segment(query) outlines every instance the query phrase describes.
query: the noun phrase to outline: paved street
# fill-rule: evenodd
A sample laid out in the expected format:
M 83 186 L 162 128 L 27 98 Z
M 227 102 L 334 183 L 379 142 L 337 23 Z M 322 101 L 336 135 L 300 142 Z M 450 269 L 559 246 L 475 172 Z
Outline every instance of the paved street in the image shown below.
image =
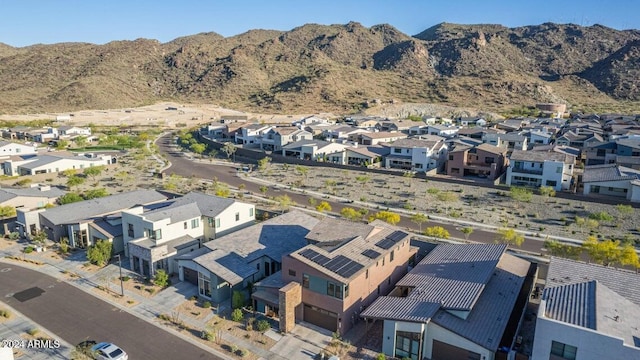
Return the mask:
M 71 344 L 76 344 L 84 340 L 92 340 L 113 342 L 125 349 L 132 359 L 218 359 L 210 353 L 143 320 L 66 283 L 39 272 L 5 263 L 0 263 L 0 294 L 2 301 L 44 327 L 63 340 Z

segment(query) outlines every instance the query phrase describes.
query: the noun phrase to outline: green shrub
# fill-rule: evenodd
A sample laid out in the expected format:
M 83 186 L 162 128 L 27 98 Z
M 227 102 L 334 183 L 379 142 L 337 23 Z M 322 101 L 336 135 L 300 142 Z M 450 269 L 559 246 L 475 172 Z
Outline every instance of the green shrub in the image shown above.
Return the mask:
M 376 356 L 376 360 L 386 360 L 386 358 L 385 354 L 381 353 L 380 353 Z
M 11 315 L 11 313 L 7 310 L 3 310 L 5 309 L 1 310 L 0 311 L 0 316 L 5 318 L 9 318 Z
M 22 251 L 27 254 L 33 252 L 35 250 L 33 246 L 28 246 Z
M 126 282 L 130 280 L 131 278 L 128 276 L 122 276 L 121 280 L 124 282 Z
M 28 330 L 27 333 L 28 334 L 32 336 L 35 336 L 37 333 L 38 335 L 39 329 L 35 328 L 32 328 Z
M 602 211 L 601 212 L 591 213 L 589 216 L 589 218 L 594 220 L 601 221 L 612 221 L 614 217 L 606 212 Z
M 212 331 L 208 330 L 202 330 L 201 334 L 201 338 L 204 339 L 208 341 L 213 341 L 215 338 L 214 334 Z
M 258 320 L 256 324 L 256 330 L 260 332 L 264 332 L 268 330 L 270 327 L 270 325 L 268 321 L 266 320 Z
M 243 318 L 243 314 L 241 309 L 234 309 L 231 314 L 231 320 L 236 322 L 240 322 Z
M 244 292 L 239 291 L 233 291 L 232 298 L 232 308 L 236 309 L 244 307 L 245 297 L 243 293 Z
M 209 307 L 210 309 L 212 305 L 211 302 L 207 301 L 206 300 L 203 304 L 203 308 L 208 309 Z
M 163 288 L 167 287 L 169 284 L 169 276 L 168 274 L 165 270 L 161 269 L 156 272 L 154 279 L 154 283 L 159 286 Z
M 244 357 L 248 355 L 249 354 L 248 350 L 244 349 L 239 349 L 235 351 L 235 354 L 241 357 Z

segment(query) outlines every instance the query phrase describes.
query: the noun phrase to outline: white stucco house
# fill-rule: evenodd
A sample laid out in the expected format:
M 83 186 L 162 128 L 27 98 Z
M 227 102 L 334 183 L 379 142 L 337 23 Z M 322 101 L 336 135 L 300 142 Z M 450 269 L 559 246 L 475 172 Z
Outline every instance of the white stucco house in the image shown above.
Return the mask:
M 198 249 L 205 243 L 224 235 L 255 223 L 255 205 L 234 200 L 196 192 L 191 192 L 184 196 L 151 206 L 140 206 L 122 212 L 123 241 L 125 254 L 129 259 L 133 270 L 146 276 L 153 276 L 156 270 L 163 269 L 169 273 L 178 273 L 176 256 Z
M 258 124 L 249 124 L 241 127 L 235 134 L 235 143 L 244 145 L 248 147 L 260 147 L 262 137 L 273 127 L 272 125 Z
M 32 145 L 26 145 L 12 142 L 8 141 L 0 141 L 0 157 L 4 157 L 18 155 L 23 155 L 36 154 L 36 148 Z
M 61 172 L 70 169 L 83 169 L 91 167 L 108 165 L 114 163 L 114 157 L 110 155 L 104 155 L 95 157 L 87 156 L 84 154 L 79 154 L 75 156 L 43 155 L 37 155 L 15 156 L 3 161 L 2 166 L 5 175 L 12 176 L 34 175 L 39 174 Z
M 385 355 L 397 358 L 422 359 L 448 359 L 493 360 L 500 351 L 504 359 L 516 342 L 516 330 L 520 324 L 528 297 L 535 280 L 536 265 L 507 253 L 505 244 L 442 244 L 435 248 L 397 283 L 394 290 L 386 296 L 381 296 L 360 314 L 367 321 L 383 321 L 382 351 Z
M 328 141 L 316 140 L 302 140 L 286 145 L 282 149 L 282 155 L 285 156 L 295 157 L 299 159 L 307 160 L 333 162 L 332 163 L 344 164 L 346 160 L 346 149 L 350 147 L 344 144 L 327 142 Z
M 549 267 L 546 287 L 543 293 L 536 320 L 536 326 L 531 360 L 564 359 L 587 360 L 612 359 L 640 359 L 640 331 L 638 327 L 640 323 L 640 276 L 633 272 L 570 260 L 557 258 L 552 258 Z
M 621 198 L 635 202 L 640 202 L 640 170 L 630 168 L 614 164 L 606 164 L 600 165 L 586 166 L 582 177 L 583 191 L 583 195 L 596 195 Z
M 431 135 L 426 135 L 414 138 L 401 139 L 390 143 L 383 144 L 391 149 L 385 159 L 385 168 L 409 170 L 414 171 L 428 171 L 434 169 L 440 169 L 445 163 L 448 149 L 443 137 Z
M 533 187 L 548 186 L 552 187 L 557 191 L 570 189 L 572 180 L 575 162 L 575 156 L 550 150 L 537 151 L 535 149 L 530 151 L 514 150 L 509 159 L 509 164 L 506 175 L 506 185 L 511 186 L 524 186 Z
M 280 152 L 285 145 L 302 140 L 312 140 L 313 136 L 311 132 L 292 126 L 285 127 L 275 127 L 268 130 L 262 138 L 260 145 L 262 149 L 272 151 Z

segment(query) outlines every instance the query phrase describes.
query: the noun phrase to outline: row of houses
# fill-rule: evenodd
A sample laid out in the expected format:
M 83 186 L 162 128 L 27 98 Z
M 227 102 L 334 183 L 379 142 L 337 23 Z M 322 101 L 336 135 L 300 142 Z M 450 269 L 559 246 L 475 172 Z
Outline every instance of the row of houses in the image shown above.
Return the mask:
M 134 271 L 149 277 L 160 269 L 179 274 L 179 279 L 197 285 L 199 295 L 214 302 L 227 301 L 235 291 L 244 292 L 255 310 L 277 319 L 281 331 L 288 332 L 301 320 L 343 335 L 361 321 L 367 321 L 366 330 L 376 321 L 382 324 L 382 353 L 399 358 L 504 359 L 518 342 L 518 333 L 537 277 L 537 265 L 508 253 L 505 244 L 438 244 L 418 263 L 410 233 L 378 220 L 367 224 L 325 217 L 317 218 L 299 211 L 292 211 L 259 223 L 255 223 L 255 207 L 251 204 L 200 193 L 190 193 L 182 197 L 172 198 L 152 190 L 140 190 L 37 211 L 19 211 L 18 220 L 28 232 L 41 227 L 52 240 L 68 237 L 72 246 L 85 247 L 101 239 L 113 242 L 115 251 L 124 252 Z M 607 354 L 616 358 L 635 358 L 640 354 L 637 328 L 640 282 L 637 274 L 600 266 L 552 258 L 537 318 L 532 359 L 567 358 L 589 359 L 602 358 L 605 344 Z
M 46 127 L 35 129 L 24 126 L 19 126 L 19 127 L 0 129 L 2 138 L 10 140 L 19 140 L 46 144 L 52 141 L 65 140 L 72 139 L 79 136 L 83 136 L 87 137 L 87 140 L 91 140 L 92 133 L 91 128 L 87 127 L 68 126 L 50 127 Z

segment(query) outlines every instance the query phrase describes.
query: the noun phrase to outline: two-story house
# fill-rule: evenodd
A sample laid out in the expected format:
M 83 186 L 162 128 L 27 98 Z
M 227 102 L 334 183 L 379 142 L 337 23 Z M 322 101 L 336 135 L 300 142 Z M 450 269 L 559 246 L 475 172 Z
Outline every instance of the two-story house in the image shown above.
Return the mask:
M 58 135 L 59 137 L 63 137 L 68 136 L 66 137 L 81 136 L 89 136 L 92 134 L 91 129 L 90 127 L 63 126 L 62 126 L 61 126 L 57 128 Z
M 429 125 L 427 129 L 427 134 L 430 135 L 434 135 L 443 137 L 448 138 L 455 136 L 458 132 L 459 128 L 455 126 L 443 125 Z
M 486 133 L 482 138 L 482 142 L 492 145 L 506 148 L 509 152 L 517 150 L 528 150 L 528 139 L 526 136 L 516 133 L 508 133 L 504 134 L 496 133 Z
M 36 154 L 36 148 L 32 145 L 27 145 L 6 141 L 0 141 L 0 157 L 5 157 L 17 155 L 23 155 Z
M 235 143 L 244 145 L 248 147 L 254 147 L 256 148 L 260 146 L 263 136 L 274 126 L 263 124 L 251 124 L 247 125 L 244 125 L 238 129 L 238 130 L 235 134 Z
M 389 357 L 408 359 L 465 359 L 484 360 L 505 359 L 516 342 L 516 332 L 520 325 L 537 271 L 536 265 L 507 253 L 505 244 L 443 244 L 436 247 L 397 283 L 389 295 L 380 297 L 360 315 L 367 321 L 381 321 L 383 326 L 382 334 L 368 335 L 381 336 L 382 352 Z
M 458 146 L 453 150 L 448 153 L 448 160 L 446 166 L 448 175 L 459 177 L 468 176 L 477 176 L 493 180 L 502 175 L 508 163 L 507 149 L 487 144 L 482 144 L 474 147 L 466 146 Z
M 385 167 L 389 168 L 416 171 L 428 171 L 434 169 L 441 169 L 445 162 L 448 149 L 444 138 L 432 135 L 427 135 L 416 138 L 401 139 L 384 145 L 389 147 L 390 151 L 385 160 Z
M 149 207 L 140 206 L 122 212 L 123 239 L 125 250 L 125 254 L 130 260 L 133 270 L 146 276 L 153 276 L 156 270 L 163 269 L 169 273 L 178 273 L 175 257 L 200 248 L 202 244 L 234 231 L 253 224 L 255 220 L 255 205 L 197 192 L 191 192 L 184 196 Z
M 575 162 L 575 157 L 566 153 L 562 153 L 551 150 L 536 151 L 535 147 L 534 150 L 528 151 L 514 150 L 510 157 L 506 177 L 506 185 L 511 186 L 525 186 L 532 187 L 549 186 L 553 188 L 557 191 L 564 190 L 569 190 L 572 184 L 572 180 Z
M 349 146 L 344 144 L 332 143 L 320 140 L 300 140 L 289 144 L 282 147 L 282 155 L 294 157 L 305 160 L 323 161 L 341 164 L 345 163 L 346 156 L 345 151 Z
M 359 314 L 379 296 L 387 294 L 399 279 L 406 274 L 409 261 L 418 250 L 410 245 L 410 235 L 378 220 L 366 225 L 338 219 L 324 218 L 305 236 L 308 245 L 283 257 L 280 278 L 282 287 L 275 289 L 271 287 L 257 285 L 258 289 L 267 292 L 273 290 L 271 299 L 279 298 L 278 303 L 255 297 L 258 309 L 263 305 L 275 307 L 274 312 L 279 313 L 281 331 L 289 332 L 296 321 L 305 321 L 342 335 L 351 329 L 359 320 Z
M 379 143 L 392 142 L 401 139 L 407 138 L 407 134 L 399 132 L 372 132 L 368 133 L 363 133 L 359 134 L 358 144 L 367 146 L 381 144 Z
M 197 285 L 199 289 L 199 295 L 216 302 L 221 302 L 231 298 L 233 291 L 244 291 L 250 284 L 254 284 L 261 279 L 280 273 L 282 257 L 289 253 L 299 249 L 306 245 L 305 237 L 320 220 L 299 211 L 292 211 L 284 214 L 228 234 L 217 239 L 206 243 L 204 247 L 198 250 L 184 254 L 178 257 L 180 279 Z M 255 290 L 254 295 L 259 296 L 259 292 Z
M 582 178 L 583 194 L 588 195 L 605 196 L 615 198 L 621 198 L 635 202 L 640 202 L 640 170 L 629 168 L 615 164 L 605 164 L 599 165 L 585 166 Z
M 286 127 L 279 127 L 271 128 L 263 137 L 261 143 L 261 149 L 280 152 L 285 145 L 302 140 L 312 140 L 313 138 L 311 133 L 293 126 Z
M 627 137 L 621 137 L 610 141 L 594 144 L 588 147 L 585 151 L 585 166 L 595 165 L 608 164 L 615 163 L 616 157 L 619 156 L 640 157 L 640 136 L 629 136 Z
M 640 333 L 638 326 L 640 322 L 640 276 L 635 272 L 559 258 L 552 258 L 549 265 L 546 285 L 538 308 L 531 360 L 564 359 L 592 360 L 607 359 L 640 359 L 640 349 L 639 345 Z

